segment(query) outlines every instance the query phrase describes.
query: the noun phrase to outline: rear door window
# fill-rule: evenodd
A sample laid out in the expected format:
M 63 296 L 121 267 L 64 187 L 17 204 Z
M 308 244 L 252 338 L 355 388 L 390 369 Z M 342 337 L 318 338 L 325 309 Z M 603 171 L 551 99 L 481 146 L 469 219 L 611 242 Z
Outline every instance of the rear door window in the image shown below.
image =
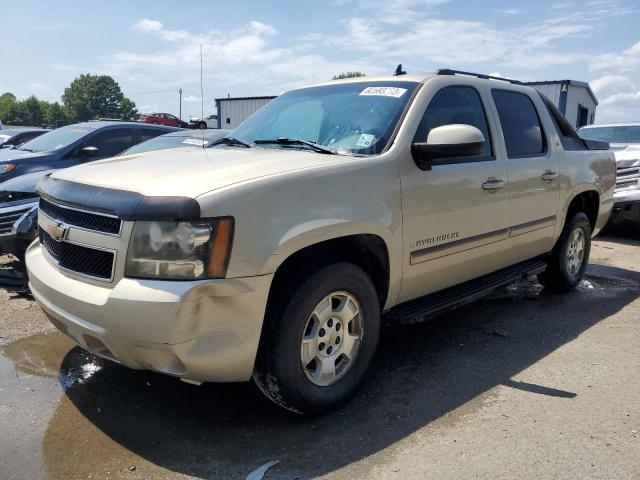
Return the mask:
M 98 150 L 98 157 L 104 158 L 116 155 L 125 150 L 133 145 L 132 129 L 128 128 L 113 128 L 99 132 L 91 138 L 87 140 L 87 146 L 95 146 Z
M 503 90 L 492 90 L 492 94 L 498 113 L 504 137 L 508 158 L 515 158 L 540 156 L 546 153 L 547 144 L 538 114 L 532 101 L 527 95 L 518 92 Z
M 154 129 L 149 129 L 145 128 L 139 130 L 139 134 L 140 142 L 143 142 L 150 139 L 170 132 L 164 131 L 166 130 Z

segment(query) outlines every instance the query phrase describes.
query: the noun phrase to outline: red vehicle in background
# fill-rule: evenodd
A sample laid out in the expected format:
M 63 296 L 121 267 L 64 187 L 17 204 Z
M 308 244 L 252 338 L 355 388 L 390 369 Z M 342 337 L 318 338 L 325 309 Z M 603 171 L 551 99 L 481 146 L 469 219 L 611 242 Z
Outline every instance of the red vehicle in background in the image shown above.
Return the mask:
M 171 114 L 167 113 L 151 113 L 140 115 L 139 121 L 144 123 L 162 125 L 183 128 L 187 128 L 188 124 L 177 117 Z

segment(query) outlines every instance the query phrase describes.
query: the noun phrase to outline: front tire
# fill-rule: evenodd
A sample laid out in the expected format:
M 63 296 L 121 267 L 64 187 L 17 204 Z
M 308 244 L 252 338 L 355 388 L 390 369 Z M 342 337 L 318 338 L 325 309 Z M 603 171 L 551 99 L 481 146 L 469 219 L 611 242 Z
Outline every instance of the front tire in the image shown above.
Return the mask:
M 205 129 L 207 128 L 207 124 L 204 122 L 200 122 L 199 125 L 199 129 Z
M 380 326 L 380 305 L 375 287 L 366 273 L 354 264 L 338 263 L 323 268 L 308 276 L 293 289 L 285 289 L 267 318 L 254 375 L 254 380 L 263 393 L 271 400 L 283 408 L 299 414 L 316 414 L 328 411 L 347 399 L 356 389 L 367 371 L 377 348 Z
M 567 222 L 559 239 L 547 263 L 547 269 L 543 273 L 538 275 L 539 282 L 549 290 L 556 293 L 565 293 L 573 290 L 584 276 L 588 262 L 591 244 L 591 224 L 585 213 L 579 211 Z

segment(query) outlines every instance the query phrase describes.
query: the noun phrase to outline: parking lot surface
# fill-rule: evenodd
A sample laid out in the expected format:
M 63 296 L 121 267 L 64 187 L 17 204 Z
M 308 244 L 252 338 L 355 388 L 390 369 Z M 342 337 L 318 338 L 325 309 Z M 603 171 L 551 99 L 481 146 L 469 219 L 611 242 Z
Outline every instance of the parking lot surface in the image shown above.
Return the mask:
M 267 474 L 268 479 L 537 478 L 640 478 L 640 239 L 635 232 L 616 231 L 594 241 L 588 275 L 576 291 L 561 297 L 547 293 L 535 282 L 524 282 L 424 324 L 384 328 L 376 364 L 356 397 L 339 411 L 319 418 L 295 418 L 269 403 L 252 384 L 203 385 L 199 387 L 147 372 L 136 372 L 89 356 L 51 326 L 31 299 L 0 291 L 0 479 L 44 478 L 49 479 L 246 478 L 251 471 L 272 460 L 280 460 Z

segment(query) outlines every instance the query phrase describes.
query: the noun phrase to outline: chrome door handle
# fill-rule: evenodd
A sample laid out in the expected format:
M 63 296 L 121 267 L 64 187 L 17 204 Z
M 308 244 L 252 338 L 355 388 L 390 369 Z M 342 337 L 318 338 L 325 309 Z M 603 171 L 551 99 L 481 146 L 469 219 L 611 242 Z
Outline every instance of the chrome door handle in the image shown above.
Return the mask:
M 489 180 L 482 184 L 482 187 L 484 190 L 493 191 L 504 188 L 506 184 L 505 181 L 496 179 L 491 179 L 493 180 Z
M 557 179 L 559 175 L 558 173 L 550 170 L 546 170 L 544 174 L 542 176 L 542 180 L 545 181 L 552 181 Z

